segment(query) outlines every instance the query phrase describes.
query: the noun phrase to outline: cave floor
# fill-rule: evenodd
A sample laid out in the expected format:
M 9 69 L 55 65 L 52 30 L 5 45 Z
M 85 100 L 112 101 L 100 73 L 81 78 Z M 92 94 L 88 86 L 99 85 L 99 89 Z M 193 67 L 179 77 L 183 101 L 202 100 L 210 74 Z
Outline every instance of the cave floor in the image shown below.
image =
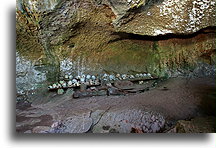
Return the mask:
M 39 100 L 40 99 L 50 99 L 45 103 L 40 104 L 38 103 L 33 103 L 31 106 L 24 109 L 16 108 L 16 131 L 20 133 L 28 132 L 32 133 L 32 130 L 39 126 L 45 128 L 50 126 L 57 121 L 61 121 L 66 119 L 74 115 L 79 115 L 86 114 L 100 110 L 116 111 L 123 110 L 136 109 L 142 109 L 159 113 L 165 117 L 166 121 L 173 121 L 189 119 L 199 116 L 215 116 L 215 93 L 216 86 L 214 78 L 193 78 L 189 79 L 187 78 L 179 77 L 177 78 L 173 78 L 166 81 L 162 82 L 155 88 L 150 90 L 143 93 L 131 94 L 123 96 L 103 96 L 91 97 L 79 99 L 74 99 L 68 94 L 60 95 L 50 94 L 46 96 L 40 96 Z

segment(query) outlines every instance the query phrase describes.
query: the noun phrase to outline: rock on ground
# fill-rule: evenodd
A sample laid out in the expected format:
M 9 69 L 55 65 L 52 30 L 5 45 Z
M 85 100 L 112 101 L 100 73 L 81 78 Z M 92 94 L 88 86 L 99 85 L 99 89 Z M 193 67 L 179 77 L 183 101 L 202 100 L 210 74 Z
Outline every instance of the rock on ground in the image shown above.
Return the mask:
M 187 121 L 188 120 L 179 120 L 175 126 L 175 127 L 168 131 L 168 133 L 215 133 L 216 131 L 216 118 L 212 116 L 208 116 L 206 117 L 197 117 Z

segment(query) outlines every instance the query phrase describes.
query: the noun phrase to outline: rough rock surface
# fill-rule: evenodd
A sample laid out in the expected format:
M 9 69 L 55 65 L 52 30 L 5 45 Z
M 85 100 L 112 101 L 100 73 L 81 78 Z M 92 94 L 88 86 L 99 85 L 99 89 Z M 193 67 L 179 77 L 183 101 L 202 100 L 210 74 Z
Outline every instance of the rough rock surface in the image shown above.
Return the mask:
M 16 52 L 16 85 L 17 93 L 22 94 L 26 93 L 22 90 L 24 90 L 28 91 L 33 90 L 36 88 L 38 88 L 39 85 L 43 85 L 44 82 L 46 82 L 46 72 L 43 66 L 39 65 L 38 65 L 30 60 L 28 60 L 22 57 Z
M 88 115 L 83 114 L 76 116 L 72 116 L 64 120 L 57 123 L 56 122 L 52 125 L 50 129 L 46 130 L 49 133 L 84 133 L 88 132 L 99 133 L 129 133 L 134 132 L 134 130 L 138 131 L 141 133 L 154 133 L 158 132 L 164 127 L 165 121 L 164 117 L 162 116 L 161 115 L 135 109 L 131 110 L 127 110 L 113 111 L 109 112 L 108 110 L 97 110 Z
M 57 122 L 57 123 L 56 122 L 51 126 L 52 128 L 47 132 L 52 133 L 85 133 L 89 131 L 91 127 L 93 122 L 92 117 L 91 119 L 87 113 L 87 115 L 83 114 L 82 115 L 76 116 L 72 116 L 61 122 Z M 57 125 L 53 125 L 56 124 L 57 124 Z
M 53 96 L 53 93 L 49 92 L 49 94 L 38 96 L 36 100 L 29 106 L 24 109 L 17 106 L 16 115 L 16 131 L 22 133 L 26 132 L 28 133 L 33 131 L 43 133 L 80 133 L 84 132 L 109 133 L 126 133 L 130 132 L 134 133 L 153 132 L 164 132 L 170 129 L 174 124 L 168 125 L 174 121 L 188 119 L 192 119 L 191 121 L 183 121 L 186 129 L 185 132 L 188 132 L 190 127 L 196 125 L 196 127 L 191 129 L 193 131 L 199 126 L 200 132 L 213 132 L 212 129 L 216 127 L 212 125 L 212 118 L 205 118 L 205 116 L 215 116 L 215 105 L 216 101 L 215 96 L 215 84 L 214 79 L 208 79 L 204 78 L 194 79 L 176 78 L 178 79 L 172 79 L 162 83 L 156 88 L 143 93 L 124 96 L 106 96 L 88 97 L 84 99 L 72 99 L 71 94 L 57 95 Z M 193 119 L 197 116 L 201 116 L 197 119 Z M 203 129 L 208 128 L 208 131 Z M 204 118 L 200 117 L 204 115 Z
M 17 73 L 17 80 L 20 85 L 23 81 L 23 89 L 17 84 L 18 88 L 24 90 L 33 88 L 40 88 L 44 78 L 48 83 L 57 81 L 59 76 L 65 73 L 79 75 L 85 73 L 96 74 L 105 72 L 118 73 L 148 72 L 160 76 L 174 76 L 187 73 L 202 64 L 208 64 L 208 70 L 214 69 L 215 57 L 215 4 L 215 0 L 181 0 L 135 0 L 73 0 L 69 1 L 65 0 L 46 0 L 41 1 L 31 0 L 17 0 L 16 22 L 17 41 L 16 39 L 17 52 L 20 58 L 25 59 L 22 63 L 27 66 L 32 65 L 30 69 L 24 70 L 27 77 L 21 77 Z M 27 78 L 31 80 L 27 85 Z M 40 69 L 35 70 L 35 66 Z
M 165 121 L 164 117 L 159 114 L 157 114 L 138 109 L 135 109 L 131 110 L 124 110 L 109 112 L 101 112 L 101 115 L 97 116 L 98 120 L 93 127 L 92 132 L 95 133 L 107 133 L 111 132 L 112 133 L 114 131 L 120 133 L 129 133 L 133 132 L 133 130 L 139 131 L 141 133 L 154 133 L 158 132 L 164 127 Z M 106 129 L 103 128 L 106 127 L 110 127 Z
M 191 121 L 182 120 L 178 121 L 174 128 L 168 131 L 168 133 L 212 133 L 216 132 L 216 122 L 215 124 L 216 118 L 212 116 L 208 116 L 206 117 L 197 117 L 193 119 L 189 120 Z
M 17 111 L 16 127 L 18 132 L 33 133 L 84 133 L 88 132 L 99 133 L 127 133 L 162 132 L 167 120 L 180 120 L 173 132 L 209 132 L 213 130 L 211 119 L 195 118 L 188 122 L 182 119 L 189 119 L 206 114 L 210 117 L 215 110 L 215 93 L 210 94 L 211 91 L 215 91 L 215 82 L 211 79 L 190 79 L 194 77 L 214 77 L 216 72 L 215 61 L 216 42 L 215 37 L 216 20 L 215 13 L 215 0 L 17 0 L 16 15 L 16 31 L 17 35 L 16 44 L 16 65 Z M 109 96 L 102 96 L 108 92 L 103 90 L 86 93 L 82 92 L 76 93 L 71 89 L 60 95 L 53 92 L 47 92 L 46 86 L 56 81 L 65 74 L 81 75 L 86 74 L 98 74 L 100 73 L 121 74 L 150 73 L 156 77 L 187 76 L 187 79 L 170 80 L 155 89 L 138 94 L 121 96 L 125 92 L 113 87 L 108 88 Z M 133 87 L 129 84 L 117 85 L 126 90 Z M 71 99 L 75 95 L 87 98 L 81 99 Z M 96 94 L 98 97 L 90 97 Z M 206 129 L 202 127 L 207 124 Z M 32 103 L 28 102 L 30 98 Z
M 157 0 L 155 1 L 151 1 L 146 5 L 142 5 L 144 6 L 139 9 L 138 13 L 132 13 L 137 10 L 135 10 L 126 14 L 131 17 L 122 17 L 122 19 L 118 20 L 118 31 L 136 34 L 145 35 L 149 35 L 153 36 L 167 34 L 171 33 L 178 34 L 188 34 L 193 33 L 203 28 L 210 26 L 215 26 L 215 0 L 203 0 L 205 1 L 199 0 Z

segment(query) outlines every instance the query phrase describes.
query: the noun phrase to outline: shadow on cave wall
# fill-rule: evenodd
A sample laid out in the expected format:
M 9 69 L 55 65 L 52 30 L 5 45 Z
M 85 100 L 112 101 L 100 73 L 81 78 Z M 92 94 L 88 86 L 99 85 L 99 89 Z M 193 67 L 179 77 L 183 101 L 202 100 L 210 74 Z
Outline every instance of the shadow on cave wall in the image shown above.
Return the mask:
M 188 39 L 193 38 L 201 34 L 215 34 L 216 32 L 216 26 L 209 26 L 211 27 L 207 27 L 196 32 L 191 34 L 168 34 L 155 36 L 141 35 L 134 34 L 130 33 L 120 32 L 116 32 L 111 35 L 115 35 L 120 36 L 114 40 L 110 40 L 109 43 L 116 42 L 116 41 L 128 39 L 133 40 L 137 40 L 154 41 L 159 41 L 171 39 L 175 38 L 178 39 Z

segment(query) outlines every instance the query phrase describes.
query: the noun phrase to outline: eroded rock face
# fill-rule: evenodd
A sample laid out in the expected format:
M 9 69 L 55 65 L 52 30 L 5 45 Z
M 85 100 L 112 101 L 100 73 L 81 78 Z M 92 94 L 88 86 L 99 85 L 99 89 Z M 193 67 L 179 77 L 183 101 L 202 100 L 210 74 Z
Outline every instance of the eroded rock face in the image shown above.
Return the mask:
M 30 91 L 35 89 L 38 88 L 38 85 L 42 86 L 43 84 L 46 80 L 46 70 L 44 70 L 43 66 L 39 65 L 39 63 L 34 63 L 33 61 L 26 59 L 22 57 L 17 53 L 16 54 L 16 85 L 17 93 L 22 94 L 26 93 L 24 91 Z
M 18 1 L 16 14 L 17 22 L 16 26 L 17 32 L 17 51 L 20 57 L 27 59 L 31 63 L 40 63 L 44 68 L 42 75 L 43 80 L 45 79 L 49 82 L 57 81 L 59 76 L 65 73 L 70 74 L 79 75 L 85 73 L 96 74 L 106 72 L 122 73 L 141 72 L 148 72 L 160 76 L 170 75 L 168 76 L 178 75 L 193 70 L 200 62 L 211 65 L 215 65 L 215 21 L 215 0 L 195 0 L 197 1 L 189 0 L 124 0 L 74 0 L 70 1 L 64 0 L 33 1 L 29 0 Z M 29 79 L 34 79 L 35 75 L 30 75 Z M 36 80 L 34 84 L 40 84 Z
M 57 5 L 60 0 L 16 0 L 17 6 L 18 9 L 22 11 L 26 11 L 24 10 L 25 8 L 23 7 L 28 6 L 29 9 L 31 10 L 38 11 L 42 12 L 47 11 L 54 9 L 56 5 Z
M 147 5 L 143 4 L 142 5 L 136 13 L 136 9 L 131 12 L 127 12 L 127 16 L 122 16 L 121 19 L 115 20 L 114 21 L 115 26 L 118 31 L 136 34 L 145 35 L 155 36 L 160 35 L 171 33 L 178 34 L 188 34 L 193 33 L 203 28 L 210 26 L 215 26 L 215 1 L 213 0 L 182 0 L 162 0 L 157 2 L 149 2 Z
M 149 2 L 147 1 L 151 1 L 149 0 L 95 0 L 98 5 L 105 4 L 105 5 L 109 5 L 114 13 L 117 17 L 117 19 L 118 19 L 125 16 L 129 10 L 138 8 L 142 6 L 143 6 Z

